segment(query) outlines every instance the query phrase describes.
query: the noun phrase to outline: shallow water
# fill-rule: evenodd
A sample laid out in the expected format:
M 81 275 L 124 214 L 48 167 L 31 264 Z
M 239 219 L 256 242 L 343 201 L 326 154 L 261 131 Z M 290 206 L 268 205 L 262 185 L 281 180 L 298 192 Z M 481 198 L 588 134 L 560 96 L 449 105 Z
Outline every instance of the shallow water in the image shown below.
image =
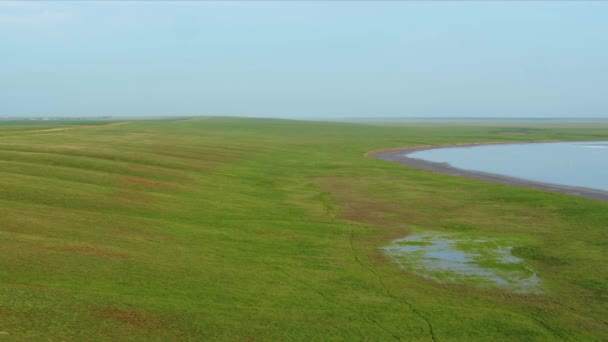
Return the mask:
M 434 162 L 447 163 L 456 168 L 497 174 L 535 181 L 562 185 L 584 187 L 608 191 L 608 142 L 571 142 L 489 145 L 443 148 L 414 152 L 407 156 Z
M 442 282 L 471 283 L 483 286 L 496 286 L 509 289 L 516 292 L 528 293 L 539 292 L 540 280 L 532 268 L 521 259 L 511 254 L 511 247 L 503 240 L 488 238 L 474 238 L 461 234 L 453 234 L 433 232 L 419 233 L 393 241 L 393 244 L 382 248 L 389 256 L 403 268 L 422 276 Z

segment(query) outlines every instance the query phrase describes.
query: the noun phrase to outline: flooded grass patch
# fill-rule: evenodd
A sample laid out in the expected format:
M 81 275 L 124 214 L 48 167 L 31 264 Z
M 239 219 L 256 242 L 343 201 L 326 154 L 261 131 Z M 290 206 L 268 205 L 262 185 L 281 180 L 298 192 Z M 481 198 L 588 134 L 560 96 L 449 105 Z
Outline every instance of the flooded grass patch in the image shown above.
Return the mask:
M 539 293 L 540 280 L 534 270 L 520 258 L 511 254 L 512 247 L 508 241 L 496 238 L 485 238 L 473 237 L 462 234 L 431 232 L 425 232 L 412 235 L 393 241 L 393 244 L 382 248 L 393 260 L 403 268 L 422 276 L 442 282 L 465 283 L 472 283 L 482 286 L 496 286 L 522 293 Z

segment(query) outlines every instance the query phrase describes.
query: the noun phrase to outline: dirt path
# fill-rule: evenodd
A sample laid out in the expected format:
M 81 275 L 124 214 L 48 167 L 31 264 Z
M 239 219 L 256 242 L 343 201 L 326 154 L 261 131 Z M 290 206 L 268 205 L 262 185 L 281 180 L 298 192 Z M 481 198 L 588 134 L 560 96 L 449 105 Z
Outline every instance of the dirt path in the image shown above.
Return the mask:
M 99 125 L 89 125 L 69 126 L 49 129 L 37 130 L 23 131 L 19 133 L 39 133 L 44 132 L 63 131 L 67 131 L 83 129 L 88 129 L 104 127 L 119 126 L 129 124 L 132 122 L 113 122 L 115 123 L 111 123 Z

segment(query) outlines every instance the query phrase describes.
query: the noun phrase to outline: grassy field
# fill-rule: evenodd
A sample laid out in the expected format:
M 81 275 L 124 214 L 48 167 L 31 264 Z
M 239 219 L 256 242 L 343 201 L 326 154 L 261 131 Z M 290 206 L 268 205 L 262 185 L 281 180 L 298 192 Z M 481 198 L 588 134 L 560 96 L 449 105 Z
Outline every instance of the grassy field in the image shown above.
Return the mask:
M 363 156 L 369 150 L 391 147 L 471 142 L 553 140 L 608 140 L 608 125 L 553 123 L 428 123 L 372 124 L 224 118 L 203 118 L 190 120 L 135 121 L 109 124 L 105 122 L 5 122 L 0 124 L 0 341 L 157 341 L 352 340 L 405 341 L 608 340 L 608 203 L 436 174 Z M 523 294 L 471 284 L 442 284 L 402 270 L 379 249 L 416 229 L 518 241 L 512 252 L 536 269 L 543 283 L 541 294 Z

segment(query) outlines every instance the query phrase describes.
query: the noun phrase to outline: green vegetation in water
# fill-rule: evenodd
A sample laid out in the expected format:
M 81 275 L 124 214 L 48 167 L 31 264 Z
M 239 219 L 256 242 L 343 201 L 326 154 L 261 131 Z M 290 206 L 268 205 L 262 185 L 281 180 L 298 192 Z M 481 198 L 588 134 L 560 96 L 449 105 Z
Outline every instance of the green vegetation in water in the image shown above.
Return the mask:
M 0 124 L 0 341 L 225 341 L 394 340 L 419 341 L 608 340 L 608 279 L 607 241 L 608 203 L 442 175 L 363 156 L 367 151 L 388 147 L 495 141 L 542 140 L 608 140 L 608 126 L 600 124 L 538 123 L 406 123 L 372 124 L 224 118 L 205 118 L 185 120 L 134 121 L 122 124 L 61 122 Z M 513 243 L 511 253 L 522 259 L 542 277 L 542 294 L 518 293 L 496 286 L 471 286 L 460 283 L 440 283 L 403 271 L 378 248 L 408 234 L 413 226 L 433 231 L 485 237 L 508 236 Z M 496 261 L 482 253 L 476 262 L 492 264 Z M 458 245 L 460 249 L 474 252 L 474 246 Z M 527 134 L 512 134 L 521 128 Z
M 539 293 L 540 280 L 532 268 L 521 259 L 512 255 L 508 241 L 496 238 L 481 238 L 473 236 L 460 234 L 433 232 L 413 234 L 404 238 L 393 241 L 393 245 L 383 247 L 384 251 L 397 263 L 403 268 L 419 275 L 441 281 L 498 286 L 517 292 L 526 293 Z

